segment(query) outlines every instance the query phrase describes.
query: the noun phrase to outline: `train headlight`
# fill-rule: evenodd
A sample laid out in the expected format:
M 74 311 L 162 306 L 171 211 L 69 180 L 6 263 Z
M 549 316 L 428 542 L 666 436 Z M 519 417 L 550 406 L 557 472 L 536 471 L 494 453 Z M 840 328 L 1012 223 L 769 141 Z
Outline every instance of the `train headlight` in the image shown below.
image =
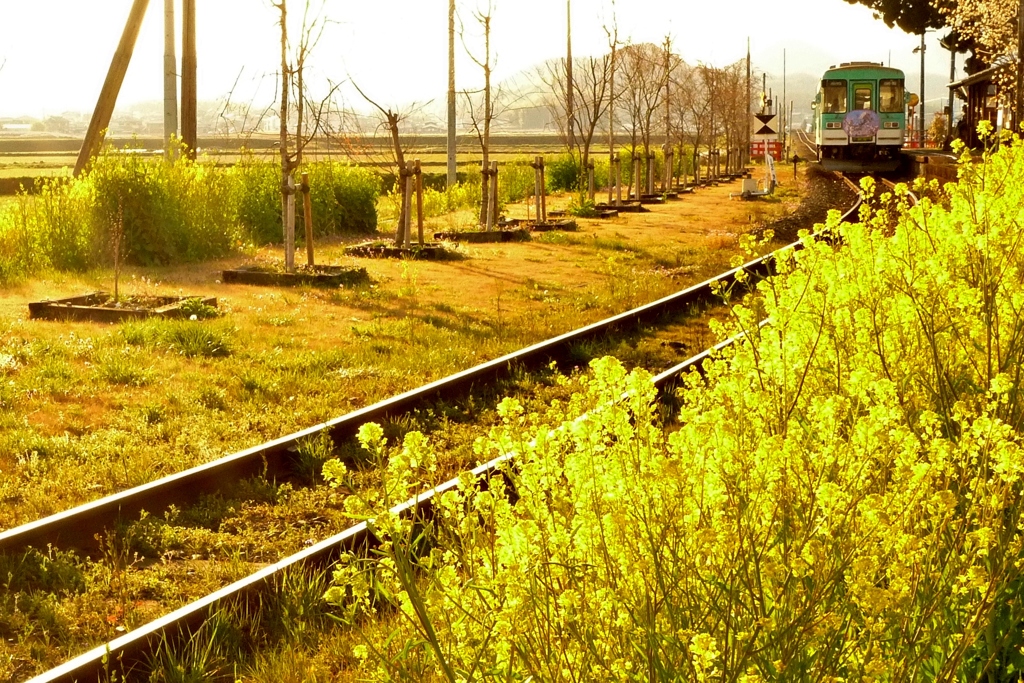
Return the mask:
M 841 129 L 842 127 L 842 123 L 840 122 L 827 122 L 826 124 L 826 128 L 829 129 Z
M 901 127 L 898 121 L 887 121 L 883 123 L 883 127 L 887 129 L 897 129 Z

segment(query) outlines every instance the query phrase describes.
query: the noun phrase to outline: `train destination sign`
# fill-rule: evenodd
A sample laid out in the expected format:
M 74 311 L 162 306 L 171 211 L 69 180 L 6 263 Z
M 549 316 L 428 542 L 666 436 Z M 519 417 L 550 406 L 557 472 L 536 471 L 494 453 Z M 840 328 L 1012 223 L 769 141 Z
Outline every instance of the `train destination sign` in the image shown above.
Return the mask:
M 754 114 L 754 133 L 753 140 L 758 141 L 775 140 L 778 136 L 778 114 Z

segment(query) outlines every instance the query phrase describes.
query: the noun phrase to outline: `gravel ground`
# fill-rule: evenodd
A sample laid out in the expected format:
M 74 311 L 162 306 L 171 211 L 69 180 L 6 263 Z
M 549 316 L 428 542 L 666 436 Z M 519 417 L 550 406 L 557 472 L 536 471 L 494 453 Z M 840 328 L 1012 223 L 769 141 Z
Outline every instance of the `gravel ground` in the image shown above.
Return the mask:
M 806 177 L 807 189 L 802 201 L 795 211 L 760 228 L 760 232 L 770 229 L 774 231 L 775 240 L 787 243 L 796 240 L 800 229 L 813 229 L 814 224 L 824 222 L 829 210 L 835 208 L 845 211 L 856 201 L 855 193 L 836 175 L 823 169 L 815 162 L 807 167 Z

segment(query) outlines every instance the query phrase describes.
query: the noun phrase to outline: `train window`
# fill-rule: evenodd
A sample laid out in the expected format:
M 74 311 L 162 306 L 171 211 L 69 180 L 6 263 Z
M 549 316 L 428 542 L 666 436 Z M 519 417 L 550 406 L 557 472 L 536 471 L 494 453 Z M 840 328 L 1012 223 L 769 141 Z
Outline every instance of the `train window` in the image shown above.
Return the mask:
M 879 82 L 879 111 L 886 113 L 899 113 L 903 111 L 904 105 L 904 86 L 902 81 L 894 79 L 884 79 Z
M 847 82 L 844 80 L 826 80 L 822 82 L 823 94 L 823 113 L 846 113 L 847 109 Z
M 873 109 L 872 102 L 873 88 L 872 84 L 862 83 L 854 84 L 854 110 L 866 110 Z

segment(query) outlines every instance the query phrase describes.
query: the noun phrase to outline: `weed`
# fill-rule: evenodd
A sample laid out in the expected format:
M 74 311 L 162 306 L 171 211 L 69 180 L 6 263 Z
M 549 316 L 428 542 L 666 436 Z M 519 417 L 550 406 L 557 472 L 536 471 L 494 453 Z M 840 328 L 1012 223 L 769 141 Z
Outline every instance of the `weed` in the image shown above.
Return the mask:
M 221 389 L 217 387 L 208 385 L 200 388 L 197 395 L 197 400 L 200 405 L 209 410 L 224 411 L 227 407 L 226 393 Z
M 95 370 L 98 378 L 111 384 L 136 387 L 143 387 L 152 380 L 152 371 L 143 366 L 138 355 L 126 349 L 112 349 L 99 354 L 96 363 Z
M 595 218 L 598 214 L 593 201 L 587 198 L 586 194 L 581 192 L 573 197 L 570 206 L 568 210 L 570 214 L 577 217 L 590 218 Z
M 295 468 L 298 475 L 305 481 L 312 483 L 319 482 L 324 463 L 335 455 L 333 442 L 329 434 L 325 431 L 321 431 L 317 435 L 304 438 L 298 444 L 296 450 L 297 460 Z
M 260 398 L 271 400 L 278 398 L 279 394 L 279 382 L 265 369 L 256 365 L 246 365 L 238 376 L 240 387 L 244 395 L 250 398 Z
M 205 303 L 201 297 L 190 297 L 182 301 L 179 308 L 183 316 L 191 320 L 200 320 L 218 317 L 222 313 L 215 307 Z
M 204 324 L 187 321 L 175 321 L 168 326 L 165 332 L 165 338 L 171 347 L 186 357 L 224 357 L 230 355 L 231 351 L 228 334 L 221 329 L 216 329 Z
M 140 321 L 127 321 L 122 324 L 119 330 L 119 334 L 125 343 L 132 346 L 147 347 L 152 346 L 160 338 L 160 330 L 159 326 L 162 321 L 150 320 L 144 320 Z
M 418 276 L 417 270 L 414 266 L 410 266 L 406 260 L 401 263 L 401 275 L 402 285 L 399 289 L 399 296 L 406 297 L 415 297 L 418 292 L 417 282 Z

